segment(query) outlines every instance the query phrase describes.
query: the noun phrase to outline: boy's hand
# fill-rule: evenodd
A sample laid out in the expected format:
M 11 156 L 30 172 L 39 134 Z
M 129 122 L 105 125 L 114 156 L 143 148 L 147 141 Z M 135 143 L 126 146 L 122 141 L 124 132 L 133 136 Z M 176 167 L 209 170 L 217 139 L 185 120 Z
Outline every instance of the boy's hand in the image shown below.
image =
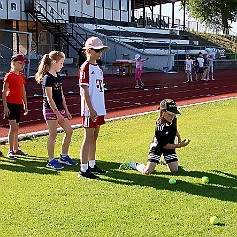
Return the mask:
M 97 113 L 94 109 L 90 111 L 90 117 L 93 121 L 97 121 L 96 120 L 98 116 Z
M 29 111 L 28 110 L 26 107 L 24 110 L 24 115 L 27 115 Z

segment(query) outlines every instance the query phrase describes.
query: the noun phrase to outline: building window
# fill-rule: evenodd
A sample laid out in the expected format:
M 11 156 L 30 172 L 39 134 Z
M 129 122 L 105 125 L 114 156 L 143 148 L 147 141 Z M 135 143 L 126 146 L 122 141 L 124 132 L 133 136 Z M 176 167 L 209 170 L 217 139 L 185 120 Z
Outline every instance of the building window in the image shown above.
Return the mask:
M 112 0 L 104 0 L 104 7 L 108 9 L 112 9 Z
M 96 7 L 101 7 L 102 9 L 103 5 L 103 0 L 96 0 L 95 4 L 96 2 Z
M 124 11 L 128 11 L 128 0 L 121 0 L 121 10 Z
M 116 10 L 120 10 L 120 0 L 113 0 L 113 9 Z

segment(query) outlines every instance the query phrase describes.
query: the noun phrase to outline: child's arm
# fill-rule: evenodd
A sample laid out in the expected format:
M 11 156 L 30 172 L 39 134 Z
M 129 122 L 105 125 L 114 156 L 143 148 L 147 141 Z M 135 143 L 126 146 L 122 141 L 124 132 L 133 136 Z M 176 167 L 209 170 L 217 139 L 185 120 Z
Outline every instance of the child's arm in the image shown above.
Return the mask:
M 82 91 L 83 94 L 84 92 L 84 96 L 85 100 L 90 112 L 90 117 L 92 120 L 96 120 L 98 116 L 96 111 L 94 109 L 92 105 L 88 89 L 88 86 L 84 85 L 81 85 Z
M 178 131 L 176 132 L 176 136 L 178 139 L 178 143 L 181 143 L 181 137 Z
M 49 104 L 52 110 L 53 110 L 57 117 L 59 122 L 63 123 L 64 122 L 65 122 L 64 118 L 58 110 L 52 96 L 52 87 L 45 87 L 45 91 L 47 98 Z
M 10 114 L 10 112 L 7 106 L 7 102 L 6 93 L 9 86 L 10 85 L 6 82 L 4 82 L 2 92 L 2 97 L 4 109 L 4 115 L 8 117 Z
M 184 140 L 177 144 L 171 144 L 169 143 L 162 148 L 167 149 L 174 149 L 183 147 L 187 146 L 190 142 L 192 140 L 188 139 L 187 142 L 185 138 Z
M 27 115 L 28 113 L 27 99 L 26 95 L 25 86 L 23 83 L 22 88 L 22 93 L 23 101 L 24 111 L 24 115 Z
M 150 58 L 148 56 L 146 59 L 142 59 L 142 62 L 146 61 Z
M 63 91 L 62 89 L 62 104 L 64 109 L 65 109 L 67 116 L 69 120 L 73 118 L 72 117 L 68 109 L 65 98 Z

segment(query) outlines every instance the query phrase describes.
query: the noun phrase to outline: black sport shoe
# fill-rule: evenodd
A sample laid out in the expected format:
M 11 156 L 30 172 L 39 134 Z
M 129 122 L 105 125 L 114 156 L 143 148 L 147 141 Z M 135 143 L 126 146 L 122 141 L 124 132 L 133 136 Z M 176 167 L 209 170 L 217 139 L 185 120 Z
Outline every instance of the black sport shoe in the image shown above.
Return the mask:
M 94 168 L 89 167 L 89 171 L 92 173 L 99 174 L 104 174 L 107 172 L 105 170 L 101 170 L 99 167 L 95 165 Z
M 81 172 L 78 174 L 78 178 L 85 178 L 94 179 L 98 179 L 99 177 L 90 172 L 89 168 L 86 172 L 79 171 Z

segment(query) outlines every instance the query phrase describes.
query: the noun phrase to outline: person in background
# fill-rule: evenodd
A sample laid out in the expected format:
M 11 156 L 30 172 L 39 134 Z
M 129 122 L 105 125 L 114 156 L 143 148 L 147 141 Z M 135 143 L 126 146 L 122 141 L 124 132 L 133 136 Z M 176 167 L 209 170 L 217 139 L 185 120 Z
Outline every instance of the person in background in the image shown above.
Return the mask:
M 199 52 L 198 57 L 197 59 L 199 68 L 198 71 L 198 76 L 197 80 L 199 80 L 199 81 L 203 79 L 204 67 L 204 61 L 202 52 Z
M 135 88 L 144 88 L 144 84 L 141 79 L 142 69 L 142 63 L 150 58 L 147 57 L 146 59 L 141 59 L 141 58 L 140 54 L 136 54 L 135 57 L 136 69 L 135 76 L 136 84 Z
M 20 117 L 22 110 L 23 105 L 24 115 L 28 115 L 27 100 L 25 86 L 26 83 L 24 75 L 22 72 L 24 69 L 25 64 L 29 63 L 22 54 L 16 54 L 11 59 L 11 68 L 10 72 L 5 75 L 2 92 L 2 97 L 4 109 L 4 116 L 9 122 L 10 127 L 8 135 L 9 150 L 7 156 L 10 159 L 16 159 L 17 155 L 26 156 L 26 153 L 19 149 L 18 136 L 19 125 Z
M 193 65 L 195 76 L 195 80 L 192 81 L 197 81 L 198 79 L 198 77 L 199 65 L 196 57 L 193 57 Z
M 202 81 L 203 79 L 204 81 L 208 79 L 205 78 L 207 77 L 208 67 L 208 55 L 206 52 L 203 56 L 204 61 L 203 66 L 204 73 L 203 71 Z
M 210 54 L 207 61 L 209 62 L 207 62 L 208 66 L 207 75 L 207 80 L 210 80 L 210 73 L 211 75 L 211 80 L 215 80 L 214 77 L 214 67 L 213 56 L 211 55 Z
M 48 127 L 49 133 L 47 144 L 48 156 L 49 157 L 47 162 L 46 167 L 52 169 L 57 170 L 64 169 L 63 164 L 71 166 L 78 163 L 74 161 L 68 156 L 68 151 L 73 131 L 71 125 L 69 121 L 72 117 L 67 107 L 65 98 L 63 93 L 62 84 L 62 80 L 59 73 L 63 67 L 65 56 L 63 52 L 57 51 L 52 51 L 48 54 L 45 54 L 42 59 L 39 66 L 38 71 L 36 74 L 36 79 L 37 83 L 41 83 L 43 92 L 43 112 L 44 118 Z M 57 126 L 60 125 L 64 129 L 65 133 L 62 143 L 62 152 L 59 159 L 56 161 L 54 152 L 55 148 L 55 143 L 57 135 Z
M 193 61 L 190 56 L 191 55 L 187 55 L 185 62 L 185 70 L 187 77 L 187 82 L 193 82 L 192 77 L 192 75 Z

